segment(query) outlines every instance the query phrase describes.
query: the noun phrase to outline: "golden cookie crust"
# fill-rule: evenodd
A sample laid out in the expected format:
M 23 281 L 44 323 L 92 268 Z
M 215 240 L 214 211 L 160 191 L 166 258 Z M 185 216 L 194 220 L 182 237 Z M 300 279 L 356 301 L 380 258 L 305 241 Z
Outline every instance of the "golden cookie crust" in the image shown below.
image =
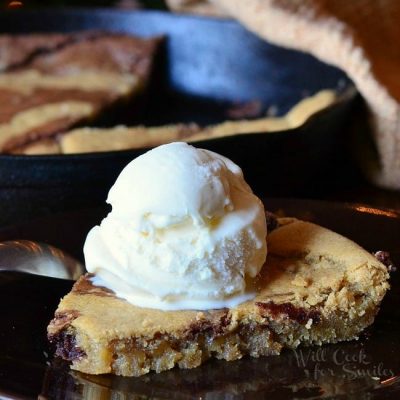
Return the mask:
M 361 331 L 373 322 L 381 301 L 389 287 L 387 268 L 372 255 L 350 240 L 318 225 L 290 218 L 280 218 L 278 227 L 268 235 L 268 258 L 257 279 L 257 297 L 231 309 L 200 311 L 164 311 L 133 306 L 107 289 L 93 286 L 88 275 L 83 276 L 75 284 L 71 292 L 62 299 L 53 319 L 48 327 L 48 337 L 57 347 L 56 354 L 70 361 L 73 369 L 92 374 L 111 373 L 127 376 L 140 376 L 152 370 L 159 372 L 178 366 L 182 368 L 194 368 L 207 359 L 213 357 L 232 361 L 248 354 L 255 357 L 280 353 L 283 348 L 295 348 L 299 345 L 319 345 L 357 338 Z

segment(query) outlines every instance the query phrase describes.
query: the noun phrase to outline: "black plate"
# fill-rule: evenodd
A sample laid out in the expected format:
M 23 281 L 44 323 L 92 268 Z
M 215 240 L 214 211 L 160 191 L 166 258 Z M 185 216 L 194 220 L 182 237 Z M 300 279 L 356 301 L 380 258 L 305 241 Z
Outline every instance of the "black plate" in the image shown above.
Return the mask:
M 48 399 L 111 399 L 122 398 L 191 399 L 195 398 L 242 399 L 266 398 L 281 399 L 398 399 L 400 395 L 400 342 L 399 273 L 392 274 L 392 287 L 384 301 L 375 323 L 358 341 L 320 347 L 301 348 L 296 351 L 284 351 L 282 355 L 255 359 L 246 358 L 235 362 L 211 361 L 194 370 L 172 370 L 159 374 L 151 373 L 139 378 L 125 378 L 109 376 L 90 376 L 70 371 L 64 363 L 51 361 L 45 337 L 46 325 L 51 318 L 59 300 L 71 287 L 71 282 L 47 278 L 8 273 L 0 273 L 0 301 L 2 305 L 0 339 L 0 397 L 13 398 L 36 398 L 39 394 Z M 270 210 L 281 212 L 317 222 L 353 239 L 370 251 L 382 249 L 390 251 L 395 263 L 400 263 L 400 213 L 358 205 L 347 205 L 301 200 L 270 199 L 265 201 Z M 60 247 L 80 258 L 86 232 L 104 216 L 106 209 L 93 209 L 46 218 L 11 228 L 0 230 L 0 240 L 19 238 L 27 238 L 47 242 Z
M 167 41 L 157 64 L 156 84 L 152 87 L 145 112 L 140 121 L 151 125 L 181 121 L 196 121 L 203 124 L 226 119 L 226 111 L 233 103 L 259 100 L 265 110 L 274 105 L 281 115 L 304 97 L 326 88 L 342 90 L 351 84 L 343 72 L 320 62 L 311 56 L 272 45 L 263 41 L 233 21 L 212 19 L 157 12 L 134 12 L 100 9 L 84 10 L 52 10 L 30 11 L 18 10 L 0 13 L 0 32 L 18 33 L 23 32 L 69 31 L 89 29 L 120 31 L 145 36 L 164 34 Z M 263 195 L 264 183 L 269 182 L 269 196 L 311 196 L 315 192 L 347 177 L 349 173 L 341 174 L 347 164 L 348 124 L 355 97 L 350 89 L 337 104 L 315 116 L 303 127 L 279 133 L 253 134 L 202 142 L 198 145 L 219 152 L 237 162 L 244 170 L 247 180 L 258 194 Z M 125 151 L 86 155 L 54 156 L 14 156 L 0 155 L 0 224 L 11 223 L 36 215 L 102 204 L 109 188 L 122 168 L 143 151 Z

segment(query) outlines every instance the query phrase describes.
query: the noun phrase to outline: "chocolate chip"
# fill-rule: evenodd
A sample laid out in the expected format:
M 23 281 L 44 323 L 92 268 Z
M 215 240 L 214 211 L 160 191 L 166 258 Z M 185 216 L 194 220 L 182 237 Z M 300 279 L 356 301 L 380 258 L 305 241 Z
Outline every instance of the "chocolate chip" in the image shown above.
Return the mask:
M 267 224 L 267 230 L 269 234 L 271 232 L 278 227 L 278 221 L 277 217 L 274 213 L 267 211 L 265 211 L 266 222 Z
M 386 266 L 389 272 L 393 272 L 397 270 L 397 267 L 394 266 L 394 264 L 391 259 L 390 254 L 389 252 L 385 251 L 378 251 L 374 253 L 374 255 L 377 260 Z
M 56 348 L 55 354 L 65 360 L 69 361 L 73 361 L 85 357 L 86 353 L 80 348 L 76 344 L 76 340 L 75 336 L 65 331 L 62 331 L 55 335 L 49 336 L 49 341 L 55 344 Z
M 295 321 L 301 324 L 306 324 L 311 318 L 314 324 L 318 324 L 321 320 L 321 314 L 316 310 L 307 310 L 303 308 L 297 307 L 290 303 L 277 304 L 272 301 L 265 302 L 256 302 L 257 307 L 258 307 L 263 311 L 267 311 L 272 317 L 276 317 L 280 315 L 286 315 L 290 319 Z

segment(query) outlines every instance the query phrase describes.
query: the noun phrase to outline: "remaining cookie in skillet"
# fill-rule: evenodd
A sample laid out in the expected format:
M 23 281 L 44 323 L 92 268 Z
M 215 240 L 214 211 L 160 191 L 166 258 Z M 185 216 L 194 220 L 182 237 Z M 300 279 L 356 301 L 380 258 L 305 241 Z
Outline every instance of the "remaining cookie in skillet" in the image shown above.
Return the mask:
M 24 34 L 4 34 L 0 35 L 0 71 L 5 71 L 22 66 L 28 63 L 36 56 L 58 50 L 67 45 L 99 35 L 101 35 L 101 32 L 95 31 L 88 31 L 84 32 L 60 33 L 32 33 L 28 35 Z
M 387 268 L 372 255 L 350 240 L 318 225 L 294 219 L 283 218 L 278 220 L 278 226 L 267 235 L 268 257 L 257 279 L 257 297 L 232 308 L 203 311 L 165 311 L 137 307 L 115 296 L 111 290 L 92 285 L 89 274 L 79 279 L 70 293 L 63 298 L 48 329 L 49 340 L 56 345 L 56 354 L 70 362 L 73 369 L 92 374 L 111 373 L 128 376 L 139 376 L 153 370 L 159 372 L 178 366 L 182 368 L 194 368 L 212 357 L 232 361 L 247 355 L 255 357 L 280 353 L 285 348 L 295 348 L 300 345 L 319 345 L 357 338 L 363 329 L 372 323 L 389 285 Z
M 323 90 L 310 97 L 304 99 L 297 104 L 283 117 L 266 117 L 249 120 L 237 120 L 227 121 L 211 126 L 201 127 L 195 124 L 174 124 L 154 127 L 136 126 L 132 127 L 120 126 L 109 128 L 92 128 L 88 127 L 78 128 L 67 132 L 52 141 L 36 142 L 20 148 L 16 152 L 20 154 L 65 154 L 99 152 L 133 149 L 142 149 L 176 141 L 194 142 L 214 139 L 242 134 L 274 132 L 297 128 L 306 122 L 310 117 L 333 104 L 337 98 L 335 92 L 330 90 Z
M 38 139 L 52 137 L 85 122 L 91 121 L 104 116 L 118 104 L 122 105 L 136 95 L 143 91 L 149 78 L 155 53 L 160 39 L 143 39 L 120 34 L 97 33 L 66 35 L 49 35 L 49 42 L 44 45 L 42 35 L 11 38 L 9 36 L 0 38 L 0 62 L 8 69 L 0 75 L 0 102 L 2 106 L 0 113 L 0 152 L 12 152 Z M 15 41 L 27 44 L 14 54 L 10 53 L 9 49 Z

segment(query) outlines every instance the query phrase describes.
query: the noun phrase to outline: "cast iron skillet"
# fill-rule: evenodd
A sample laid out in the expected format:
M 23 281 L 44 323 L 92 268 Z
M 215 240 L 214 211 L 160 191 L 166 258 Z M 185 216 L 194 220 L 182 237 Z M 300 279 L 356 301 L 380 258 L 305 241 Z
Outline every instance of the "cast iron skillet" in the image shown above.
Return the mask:
M 161 12 L 132 12 L 103 9 L 61 10 L 34 11 L 17 10 L 0 14 L 0 32 L 22 33 L 59 31 L 63 32 L 90 29 L 126 32 L 142 36 L 165 35 L 166 43 L 157 63 L 156 84 L 152 86 L 146 110 L 140 122 L 152 125 L 180 121 L 195 121 L 203 124 L 226 119 L 226 109 L 234 103 L 258 100 L 262 102 L 264 111 L 273 105 L 281 115 L 303 97 L 325 88 L 343 89 L 352 85 L 343 73 L 320 62 L 311 56 L 274 46 L 261 40 L 233 21 L 170 14 Z M 311 196 L 314 192 L 333 184 L 341 176 L 339 166 L 347 165 L 345 138 L 348 120 L 356 95 L 347 92 L 337 104 L 318 114 L 302 127 L 277 133 L 243 135 L 211 141 L 202 141 L 199 146 L 219 152 L 231 158 L 243 168 L 247 180 L 259 195 Z M 143 150 L 130 151 L 64 156 L 22 156 L 0 155 L 0 223 L 4 224 L 60 210 L 97 205 L 104 202 L 108 190 L 123 167 Z

